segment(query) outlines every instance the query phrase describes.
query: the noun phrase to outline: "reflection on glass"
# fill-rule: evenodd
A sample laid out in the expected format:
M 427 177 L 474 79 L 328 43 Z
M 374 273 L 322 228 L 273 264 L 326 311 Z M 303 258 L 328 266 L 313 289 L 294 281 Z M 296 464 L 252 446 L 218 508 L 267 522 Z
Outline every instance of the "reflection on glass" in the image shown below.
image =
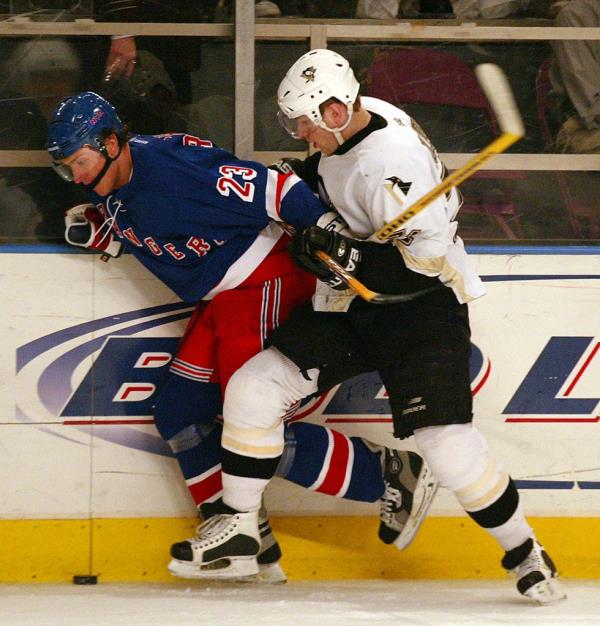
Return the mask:
M 7 3 L 9 14 L 13 16 L 24 16 L 28 17 L 32 20 L 47 21 L 70 21 L 76 19 L 92 18 L 93 14 L 93 0 L 11 0 Z
M 227 7 L 231 4 L 230 0 L 219 2 L 219 0 L 203 0 L 199 2 L 190 2 L 186 0 L 154 0 L 150 2 L 125 2 L 121 0 L 5 0 L 0 3 L 0 15 L 7 17 L 15 16 L 26 17 L 34 21 L 68 21 L 93 18 L 102 21 L 131 22 L 166 22 L 195 23 L 219 21 L 231 21 L 231 11 Z
M 300 151 L 305 150 L 306 143 L 292 139 L 277 121 L 278 108 L 276 98 L 277 88 L 290 66 L 303 54 L 309 51 L 305 43 L 275 42 L 257 42 L 255 61 L 255 150 L 262 150 L 285 151 L 285 150 Z
M 48 116 L 62 99 L 77 92 L 89 90 L 99 93 L 113 103 L 123 120 L 133 133 L 154 134 L 169 132 L 187 132 L 210 137 L 215 143 L 231 149 L 233 145 L 233 45 L 228 42 L 214 42 L 196 38 L 137 37 L 136 60 L 131 74 L 107 75 L 105 64 L 110 44 L 109 37 L 78 37 L 74 38 L 40 37 L 32 40 L 0 38 L 0 90 L 0 149 L 44 149 Z M 182 41 L 192 39 L 195 45 L 186 55 L 181 55 L 181 46 L 190 46 L 189 41 Z
M 473 44 L 456 42 L 367 45 L 336 44 L 333 48 L 351 59 L 358 72 L 363 94 L 374 95 L 390 101 L 411 114 L 425 130 L 440 152 L 477 152 L 498 133 L 497 126 L 472 72 L 478 64 L 492 62 L 500 66 L 508 77 L 526 128 L 526 136 L 508 151 L 515 153 L 540 153 L 554 150 L 554 143 L 549 147 L 540 111 L 538 76 L 553 51 L 547 42 L 535 41 L 530 42 L 515 41 L 502 43 L 484 42 Z
M 454 51 L 440 48 L 400 46 L 379 51 L 374 56 L 367 74 L 368 94 L 395 104 L 413 116 L 427 130 L 432 141 L 440 151 L 465 152 L 476 152 L 499 134 L 496 121 L 488 101 L 475 76 L 473 69 Z M 435 121 L 428 130 L 429 122 L 433 117 Z
M 86 197 L 83 189 L 63 181 L 49 168 L 0 168 L 0 243 L 8 243 L 23 242 L 27 243 L 38 242 L 62 243 L 64 239 L 64 209 L 84 201 Z

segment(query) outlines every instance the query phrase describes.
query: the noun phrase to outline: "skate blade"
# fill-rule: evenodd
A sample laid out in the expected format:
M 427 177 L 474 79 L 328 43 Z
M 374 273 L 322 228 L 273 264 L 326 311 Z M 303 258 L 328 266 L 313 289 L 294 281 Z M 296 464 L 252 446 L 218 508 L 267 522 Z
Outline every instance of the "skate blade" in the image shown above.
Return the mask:
M 278 563 L 275 563 L 266 565 L 259 564 L 259 572 L 255 575 L 224 579 L 219 579 L 223 582 L 231 583 L 230 582 L 246 584 L 255 584 L 272 585 L 285 584 L 287 580 L 286 574 Z
M 541 605 L 547 605 L 559 602 L 566 599 L 567 595 L 557 579 L 552 578 L 550 579 L 541 581 L 530 588 L 524 593 L 526 597 Z
M 259 575 L 259 567 L 255 557 L 249 558 L 225 558 L 204 564 L 172 559 L 168 565 L 168 571 L 173 575 L 181 578 L 211 580 L 222 580 L 243 581 Z
M 411 514 L 399 535 L 392 543 L 400 550 L 403 550 L 409 547 L 413 541 L 419 529 L 428 513 L 438 489 L 439 485 L 438 481 L 434 478 L 427 467 L 422 476 L 419 477 L 419 482 L 425 483 L 417 489 L 421 494 L 421 499 L 415 511 Z
M 253 581 L 247 581 L 250 582 L 255 582 L 265 584 L 285 584 L 287 581 L 287 577 L 284 571 L 278 562 L 268 564 L 259 564 L 259 572 Z

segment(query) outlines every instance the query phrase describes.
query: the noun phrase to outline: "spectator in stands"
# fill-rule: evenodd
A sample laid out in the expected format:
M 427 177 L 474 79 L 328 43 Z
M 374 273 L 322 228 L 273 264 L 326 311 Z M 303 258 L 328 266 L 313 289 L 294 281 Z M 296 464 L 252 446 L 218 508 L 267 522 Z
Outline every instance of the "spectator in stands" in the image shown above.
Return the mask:
M 3 62 L 0 68 L 0 150 L 38 150 L 43 148 L 47 131 L 47 123 L 56 104 L 78 87 L 81 71 L 81 61 L 73 46 L 62 38 L 40 38 L 33 40 L 3 41 Z M 75 204 L 81 202 L 83 196 L 80 190 L 57 179 L 49 168 L 16 168 L 0 169 L 0 239 L 7 241 L 28 241 L 32 239 L 40 239 L 44 241 L 62 241 L 64 227 L 62 213 L 65 202 Z
M 399 18 L 421 19 L 428 18 L 489 19 L 495 19 L 513 16 L 524 17 L 547 17 L 549 5 L 553 0 L 357 0 L 356 18 L 388 19 Z
M 528 8 L 529 0 L 450 0 L 455 16 L 459 19 L 497 19 L 517 15 L 523 12 Z
M 398 17 L 400 13 L 400 0 L 358 0 L 356 10 L 356 18 L 379 19 L 392 19 Z M 418 4 L 418 0 L 417 1 L 412 4 Z
M 75 49 L 65 39 L 51 38 L 39 38 L 32 40 L 19 42 L 5 59 L 3 66 L 3 90 L 18 93 L 34 101 L 45 118 L 49 119 L 51 114 L 57 103 L 78 88 L 81 71 L 81 61 Z
M 280 17 L 282 14 L 281 10 L 277 3 L 270 0 L 256 0 L 255 5 L 255 17 L 259 18 L 274 17 Z
M 150 37 L 140 38 L 138 42 L 134 37 L 112 37 L 106 64 L 106 73 L 112 77 L 119 74 L 132 75 L 138 49 L 146 49 L 161 60 L 176 88 L 179 103 L 185 105 L 192 102 L 191 80 L 190 75 L 200 65 L 200 47 L 197 38 L 183 37 Z M 153 0 L 152 2 L 144 0 L 99 0 L 94 4 L 97 8 L 97 19 L 108 22 L 155 22 L 192 23 L 213 21 L 217 0 L 203 0 L 199 2 L 190 2 L 186 0 Z
M 556 146 L 559 151 L 571 153 L 600 153 L 600 40 L 557 40 L 551 42 L 555 57 L 550 76 L 555 94 L 561 99 L 563 117 L 561 126 L 556 137 Z M 556 25 L 562 27 L 600 27 L 600 2 L 596 0 L 562 0 L 554 3 L 552 8 Z
M 121 115 L 133 132 L 144 134 L 159 134 L 165 132 L 183 132 L 188 131 L 186 117 L 179 108 L 176 88 L 162 61 L 149 51 L 141 49 L 137 51 L 136 62 L 130 75 L 122 73 L 105 79 L 96 90 L 100 94 L 118 104 Z

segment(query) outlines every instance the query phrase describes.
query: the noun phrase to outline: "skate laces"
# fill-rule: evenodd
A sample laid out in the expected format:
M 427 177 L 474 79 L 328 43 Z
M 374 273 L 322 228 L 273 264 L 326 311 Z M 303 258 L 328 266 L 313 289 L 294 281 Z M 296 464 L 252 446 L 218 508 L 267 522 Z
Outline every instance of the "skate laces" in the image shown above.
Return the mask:
M 391 487 L 389 483 L 386 483 L 386 487 L 384 493 L 380 499 L 380 518 L 385 522 L 389 524 L 394 521 L 396 513 L 402 509 L 402 495 L 401 490 Z
M 514 570 L 518 577 L 522 577 L 531 572 L 538 571 L 545 575 L 552 576 L 552 571 L 546 563 L 542 553 L 543 549 L 541 545 L 534 540 L 532 549 L 524 560 L 514 568 Z
M 105 204 L 106 208 L 106 211 L 109 215 L 97 229 L 96 238 L 102 234 L 100 240 L 96 243 L 99 245 L 108 237 L 114 224 L 115 224 L 117 215 L 121 208 L 122 204 L 118 202 L 114 213 L 111 213 L 108 207 L 110 201 L 113 196 L 109 196 Z
M 229 523 L 231 515 L 219 514 L 211 517 L 197 527 L 195 532 L 197 540 L 200 540 L 213 537 L 226 527 Z

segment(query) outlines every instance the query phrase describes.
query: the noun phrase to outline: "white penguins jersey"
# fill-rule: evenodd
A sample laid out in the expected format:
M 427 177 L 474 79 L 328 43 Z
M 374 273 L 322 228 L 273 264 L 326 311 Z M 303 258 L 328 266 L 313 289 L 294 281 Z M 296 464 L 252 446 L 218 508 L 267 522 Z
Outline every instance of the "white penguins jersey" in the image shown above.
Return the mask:
M 445 169 L 431 143 L 417 124 L 402 110 L 384 101 L 369 97 L 362 97 L 362 107 L 382 117 L 388 123 L 363 136 L 364 131 L 359 131 L 330 156 L 321 155 L 318 166 L 320 192 L 346 221 L 355 238 L 367 240 L 382 226 L 396 217 L 440 182 L 443 178 Z M 460 207 L 459 195 L 454 188 L 450 193 L 439 198 L 407 222 L 393 239 L 408 269 L 432 277 L 438 276 L 442 283 L 453 289 L 459 302 L 466 303 L 485 294 L 482 282 L 470 262 L 462 241 L 456 233 L 457 228 L 456 215 Z M 314 299 L 317 310 L 341 310 L 341 299 L 346 292 L 337 292 L 337 298 L 327 287 L 327 297 L 324 289 L 318 289 L 322 297 Z

